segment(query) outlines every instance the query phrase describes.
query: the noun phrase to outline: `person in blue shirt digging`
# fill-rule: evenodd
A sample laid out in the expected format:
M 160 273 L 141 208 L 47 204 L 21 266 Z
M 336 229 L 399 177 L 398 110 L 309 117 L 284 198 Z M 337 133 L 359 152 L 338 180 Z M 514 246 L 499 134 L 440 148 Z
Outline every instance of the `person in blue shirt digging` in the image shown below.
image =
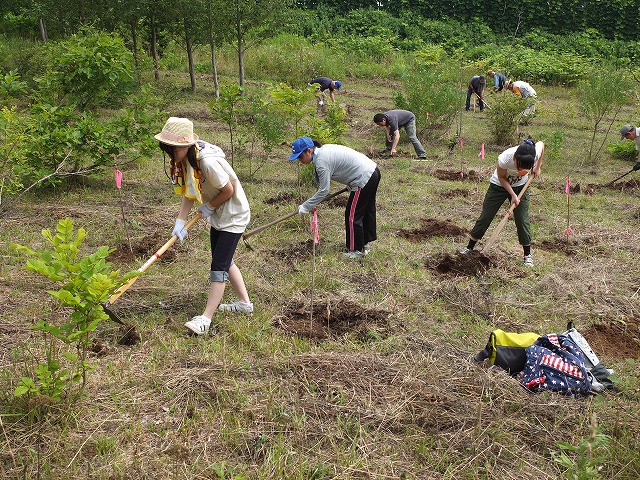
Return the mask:
M 289 162 L 297 160 L 304 165 L 313 164 L 318 184 L 318 189 L 315 194 L 299 206 L 298 214 L 307 214 L 329 194 L 331 180 L 344 184 L 351 190 L 345 211 L 346 250 L 345 256 L 352 259 L 360 258 L 370 252 L 370 244 L 377 239 L 376 226 L 376 196 L 380 178 L 380 172 L 376 163 L 363 154 L 343 145 L 329 144 L 324 145 L 307 137 L 300 137 L 293 142 Z

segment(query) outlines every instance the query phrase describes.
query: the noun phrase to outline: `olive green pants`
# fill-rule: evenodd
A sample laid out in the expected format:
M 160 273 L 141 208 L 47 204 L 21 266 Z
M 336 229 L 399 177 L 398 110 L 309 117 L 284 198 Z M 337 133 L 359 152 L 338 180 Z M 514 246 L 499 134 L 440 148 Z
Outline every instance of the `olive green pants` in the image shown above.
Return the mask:
M 479 240 L 483 237 L 505 200 L 510 202 L 511 197 L 504 187 L 491 183 L 483 201 L 482 213 L 476 222 L 470 234 L 474 239 Z M 527 189 L 522 197 L 518 206 L 513 212 L 515 223 L 517 228 L 518 238 L 520 245 L 526 246 L 531 244 L 531 232 L 529 218 L 529 193 Z M 514 193 L 519 194 L 524 185 L 517 187 L 513 187 Z

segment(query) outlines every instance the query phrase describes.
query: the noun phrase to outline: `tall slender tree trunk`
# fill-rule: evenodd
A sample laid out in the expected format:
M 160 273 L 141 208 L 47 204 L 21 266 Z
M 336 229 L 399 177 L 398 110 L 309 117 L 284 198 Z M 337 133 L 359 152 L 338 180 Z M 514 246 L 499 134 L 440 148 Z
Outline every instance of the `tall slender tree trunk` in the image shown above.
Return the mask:
M 187 19 L 184 19 L 185 39 L 187 52 L 188 56 L 189 72 L 191 84 L 192 93 L 196 93 L 196 81 L 194 68 L 193 53 L 192 43 L 189 31 Z
M 155 21 L 155 17 L 151 14 L 151 52 L 153 60 L 154 70 L 154 77 L 156 82 L 159 82 L 160 78 L 159 73 L 159 67 L 157 47 L 157 34 Z
M 211 52 L 211 58 L 212 70 L 216 99 L 220 96 L 219 84 L 217 72 L 216 58 L 215 47 L 215 41 L 213 32 L 213 28 L 209 28 L 209 40 Z M 209 2 L 207 12 L 209 26 L 213 25 L 211 7 L 211 2 Z
M 138 54 L 137 39 L 136 24 L 136 20 L 132 20 L 130 25 L 130 29 L 132 40 L 132 45 L 134 57 L 135 66 L 138 71 L 139 68 L 139 61 Z
M 39 27 L 42 41 L 46 42 L 48 41 L 47 32 L 45 21 L 43 17 L 40 17 L 39 22 Z
M 244 74 L 243 51 L 243 41 L 242 28 L 240 19 L 240 15 L 238 13 L 237 18 L 236 26 L 237 32 L 237 48 L 239 67 L 239 85 L 244 86 L 245 81 Z

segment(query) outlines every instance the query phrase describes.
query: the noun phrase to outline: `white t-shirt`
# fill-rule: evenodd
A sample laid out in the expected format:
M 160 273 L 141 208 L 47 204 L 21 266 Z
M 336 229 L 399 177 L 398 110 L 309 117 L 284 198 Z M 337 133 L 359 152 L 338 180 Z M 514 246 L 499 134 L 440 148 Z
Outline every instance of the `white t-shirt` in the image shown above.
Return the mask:
M 238 178 L 231 166 L 226 160 L 223 150 L 217 146 L 199 140 L 197 145 L 200 162 L 201 180 L 196 179 L 194 170 L 185 158 L 183 165 L 186 169 L 184 194 L 187 198 L 192 199 L 200 203 L 207 203 L 217 196 L 222 188 L 230 181 L 234 188 L 233 196 L 216 209 L 208 220 L 212 227 L 219 231 L 224 231 L 234 233 L 243 233 L 250 220 L 250 210 L 248 201 Z
M 521 176 L 518 175 L 519 169 L 517 168 L 514 156 L 518 146 L 514 146 L 504 151 L 498 156 L 498 167 L 507 170 L 506 178 L 511 186 L 515 187 L 523 185 L 528 181 L 528 170 L 525 175 Z M 537 142 L 535 145 L 536 153 L 535 162 L 537 163 L 543 151 L 543 146 L 542 142 Z M 501 186 L 496 167 L 490 179 L 490 183 Z
M 634 141 L 635 141 L 636 145 L 636 150 L 639 151 L 640 151 L 640 127 L 639 127 L 635 129 L 636 131 L 636 137 Z

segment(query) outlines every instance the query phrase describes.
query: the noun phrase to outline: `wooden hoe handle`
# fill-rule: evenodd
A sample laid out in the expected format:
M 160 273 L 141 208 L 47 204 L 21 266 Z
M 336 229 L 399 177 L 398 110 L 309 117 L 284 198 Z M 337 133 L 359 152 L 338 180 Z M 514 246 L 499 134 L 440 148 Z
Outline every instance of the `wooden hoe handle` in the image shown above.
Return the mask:
M 296 210 L 267 224 L 250 231 L 242 235 L 242 239 L 246 242 L 247 239 L 254 235 L 263 231 L 268 228 L 292 217 L 298 214 L 298 210 Z M 324 202 L 341 194 L 349 190 L 346 187 L 342 189 L 326 196 L 322 201 Z
M 511 204 L 509 209 L 500 222 L 492 234 L 483 247 L 482 252 L 487 251 L 496 241 L 499 234 L 505 225 L 509 217 L 512 213 L 515 208 L 515 204 Z M 522 189 L 518 195 L 518 199 L 521 199 L 534 177 L 530 174 L 529 178 Z

